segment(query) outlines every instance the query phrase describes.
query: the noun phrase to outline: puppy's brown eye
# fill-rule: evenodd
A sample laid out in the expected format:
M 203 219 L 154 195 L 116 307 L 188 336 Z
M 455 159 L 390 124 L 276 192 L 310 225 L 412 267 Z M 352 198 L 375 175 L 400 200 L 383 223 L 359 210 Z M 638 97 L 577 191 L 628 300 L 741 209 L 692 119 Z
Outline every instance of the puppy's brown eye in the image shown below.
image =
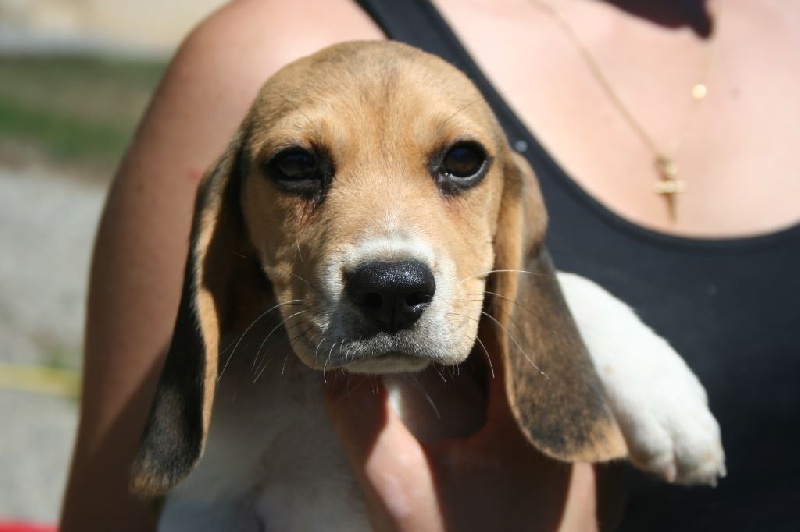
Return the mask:
M 486 160 L 485 153 L 479 145 L 465 142 L 454 145 L 445 155 L 442 164 L 442 169 L 448 174 L 457 178 L 468 178 L 479 172 Z
M 472 141 L 459 141 L 451 146 L 434 158 L 432 165 L 432 170 L 438 184 L 443 193 L 453 195 L 478 184 L 486 173 L 489 165 L 489 158 L 484 149 L 479 143 Z
M 279 152 L 270 158 L 265 165 L 266 174 L 271 178 L 278 188 L 285 192 L 310 198 L 315 197 L 321 197 L 329 184 L 332 177 L 332 166 L 328 157 L 322 152 L 318 153 L 302 147 L 290 147 Z

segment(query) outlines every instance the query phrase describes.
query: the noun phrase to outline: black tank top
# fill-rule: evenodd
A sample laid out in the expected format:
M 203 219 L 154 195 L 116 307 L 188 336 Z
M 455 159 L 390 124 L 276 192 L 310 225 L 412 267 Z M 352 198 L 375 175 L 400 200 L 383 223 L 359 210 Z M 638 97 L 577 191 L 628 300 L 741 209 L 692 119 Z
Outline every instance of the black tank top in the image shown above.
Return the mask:
M 633 307 L 641 318 L 678 349 L 708 390 L 711 407 L 721 424 L 729 474 L 716 488 L 669 486 L 628 469 L 628 502 L 622 530 L 638 532 L 672 531 L 800 531 L 800 225 L 762 236 L 713 240 L 669 236 L 643 228 L 617 216 L 579 187 L 540 145 L 479 69 L 438 12 L 427 0 L 359 0 L 359 4 L 391 39 L 402 41 L 443 57 L 464 71 L 479 87 L 498 116 L 513 147 L 530 161 L 539 179 L 550 217 L 548 245 L 558 269 L 575 272 L 593 280 Z

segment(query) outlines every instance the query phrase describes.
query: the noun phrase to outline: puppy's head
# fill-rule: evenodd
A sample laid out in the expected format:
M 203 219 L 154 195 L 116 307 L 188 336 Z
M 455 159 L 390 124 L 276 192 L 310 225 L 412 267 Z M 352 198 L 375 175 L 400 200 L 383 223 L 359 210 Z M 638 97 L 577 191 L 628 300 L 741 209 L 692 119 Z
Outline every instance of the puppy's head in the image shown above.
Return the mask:
M 547 219 L 533 175 L 526 163 L 511 152 L 500 126 L 477 90 L 460 72 L 437 58 L 395 42 L 343 43 L 287 66 L 266 83 L 229 149 L 201 186 L 195 212 L 192 249 L 187 264 L 184 291 L 175 332 L 152 413 L 134 467 L 134 487 L 142 493 L 161 494 L 187 475 L 200 455 L 210 419 L 221 339 L 243 331 L 266 313 L 279 312 L 295 353 L 309 368 L 374 373 L 417 371 L 431 364 L 459 365 L 476 349 L 489 353 L 507 392 L 508 403 L 526 436 L 542 450 L 561 459 L 606 459 L 619 454 L 615 426 L 605 406 L 601 389 L 564 303 L 542 243 Z
M 433 363 L 455 364 L 465 359 L 473 346 L 483 298 L 483 281 L 493 264 L 492 244 L 503 185 L 504 140 L 501 132 L 478 92 L 454 69 L 443 68 L 440 61 L 401 45 L 341 45 L 287 67 L 268 82 L 245 125 L 239 152 L 244 177 L 241 194 L 243 216 L 248 234 L 290 328 L 293 348 L 303 362 L 315 369 L 340 368 L 361 372 L 414 371 Z

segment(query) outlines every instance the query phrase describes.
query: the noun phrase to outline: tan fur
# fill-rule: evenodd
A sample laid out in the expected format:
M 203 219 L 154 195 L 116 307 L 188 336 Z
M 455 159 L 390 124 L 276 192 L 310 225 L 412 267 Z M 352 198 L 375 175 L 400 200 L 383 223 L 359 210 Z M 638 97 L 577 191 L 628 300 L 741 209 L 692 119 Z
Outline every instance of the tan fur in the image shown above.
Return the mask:
M 200 335 L 198 358 L 204 359 L 202 385 L 202 440 L 207 435 L 223 337 L 236 337 L 273 305 L 279 304 L 295 354 L 313 369 L 357 369 L 333 343 L 327 361 L 317 353 L 326 340 L 331 311 L 339 302 L 329 300 L 341 284 L 339 269 L 362 244 L 384 236 L 424 242 L 430 250 L 432 272 L 452 280 L 451 320 L 456 324 L 453 343 L 432 363 L 453 364 L 462 363 L 476 346 L 477 329 L 506 387 L 509 405 L 530 442 L 552 456 L 566 460 L 605 460 L 625 455 L 625 447 L 585 349 L 567 309 L 543 245 L 546 217 L 538 187 L 528 165 L 511 151 L 498 122 L 474 86 L 462 74 L 439 59 L 401 44 L 384 42 L 341 44 L 289 65 L 267 82 L 222 161 L 205 179 L 198 200 L 184 296 L 198 323 L 179 319 L 175 335 Z M 263 172 L 264 163 L 279 150 L 295 145 L 326 149 L 336 169 L 332 185 L 319 203 L 280 192 Z M 440 193 L 428 167 L 431 154 L 466 138 L 482 144 L 492 164 L 479 185 L 451 197 Z M 190 451 L 178 467 L 158 481 L 158 471 L 165 463 L 154 433 L 169 420 L 157 421 L 158 400 L 133 477 L 150 493 L 168 488 L 199 459 L 199 451 Z M 165 381 L 183 366 L 167 362 Z M 190 436 L 176 435 L 176 439 L 197 437 L 193 422 L 186 422 Z M 302 301 L 303 312 L 297 312 L 292 301 Z M 381 250 L 382 259 L 394 252 Z M 494 293 L 484 300 L 484 289 Z M 348 327 L 347 315 L 339 325 Z

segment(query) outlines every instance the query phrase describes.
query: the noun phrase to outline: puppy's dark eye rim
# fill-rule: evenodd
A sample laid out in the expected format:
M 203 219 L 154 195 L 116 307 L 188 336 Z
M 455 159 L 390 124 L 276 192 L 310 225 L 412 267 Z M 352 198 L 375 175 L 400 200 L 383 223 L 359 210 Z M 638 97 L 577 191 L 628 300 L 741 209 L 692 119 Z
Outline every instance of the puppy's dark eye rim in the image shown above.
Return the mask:
M 305 182 L 323 179 L 323 165 L 320 157 L 314 150 L 300 146 L 290 146 L 276 152 L 265 161 L 263 166 L 270 176 L 278 180 L 288 182 Z

